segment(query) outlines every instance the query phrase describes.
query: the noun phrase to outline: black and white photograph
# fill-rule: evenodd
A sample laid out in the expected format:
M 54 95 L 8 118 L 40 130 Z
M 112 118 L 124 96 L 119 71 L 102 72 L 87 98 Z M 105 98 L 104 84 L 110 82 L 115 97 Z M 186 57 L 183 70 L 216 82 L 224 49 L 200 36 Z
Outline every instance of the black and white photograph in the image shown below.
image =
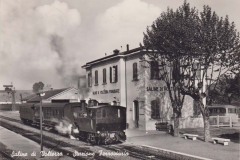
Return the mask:
M 5 160 L 240 160 L 240 4 L 240 0 L 59 0 L 0 0 L 0 159 Z

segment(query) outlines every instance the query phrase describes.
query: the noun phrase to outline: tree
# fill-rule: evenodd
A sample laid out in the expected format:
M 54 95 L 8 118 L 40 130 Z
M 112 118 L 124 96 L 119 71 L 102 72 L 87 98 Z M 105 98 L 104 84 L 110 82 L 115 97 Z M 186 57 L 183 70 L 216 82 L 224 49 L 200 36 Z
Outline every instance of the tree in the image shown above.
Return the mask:
M 33 84 L 33 92 L 36 93 L 38 93 L 41 89 L 42 91 L 44 87 L 44 83 L 42 82 L 37 82 Z
M 189 3 L 185 1 L 184 4 L 175 11 L 168 9 L 168 11 L 163 13 L 152 25 L 153 26 L 147 28 L 147 32 L 144 35 L 144 45 L 148 48 L 156 51 L 154 59 L 162 61 L 159 67 L 161 68 L 166 67 L 169 63 L 172 70 L 169 72 L 165 72 L 165 76 L 172 74 L 171 81 L 172 85 L 175 85 L 177 90 L 179 90 L 182 95 L 187 95 L 193 98 L 196 103 L 197 103 L 203 117 L 204 125 L 204 138 L 207 142 L 210 138 L 209 111 L 204 101 L 207 95 L 208 88 L 214 83 L 217 83 L 221 74 L 234 73 L 239 73 L 239 49 L 240 51 L 239 34 L 236 30 L 234 23 L 230 24 L 227 15 L 224 19 L 218 17 L 216 13 L 211 11 L 210 6 L 204 6 L 203 11 L 199 13 L 195 8 L 191 8 Z M 175 107 L 173 106 L 173 112 Z
M 181 89 L 179 86 L 178 82 L 181 76 L 180 71 L 181 64 L 179 60 L 181 55 L 193 51 L 196 47 L 194 44 L 194 36 L 197 31 L 198 26 L 197 19 L 197 11 L 195 8 L 191 9 L 186 3 L 182 7 L 178 8 L 175 13 L 172 9 L 168 9 L 167 12 L 163 12 L 159 18 L 152 24 L 152 26 L 147 28 L 147 34 L 144 33 L 144 44 L 146 48 L 154 50 L 146 56 L 148 57 L 143 60 L 150 61 L 157 61 L 159 64 L 160 75 L 161 79 L 165 82 L 168 89 L 170 100 L 172 105 L 174 122 L 174 135 L 177 136 L 179 135 L 179 119 L 181 116 L 181 112 L 185 96 L 184 94 L 181 94 Z M 192 28 L 191 31 L 187 29 Z
M 212 103 L 219 104 L 231 104 L 233 100 L 234 101 L 238 101 L 238 100 L 240 97 L 240 72 L 233 77 L 231 75 L 227 75 L 225 74 L 220 76 L 218 83 L 216 83 L 212 84 L 209 88 L 207 100 L 207 104 L 210 105 L 214 104 Z

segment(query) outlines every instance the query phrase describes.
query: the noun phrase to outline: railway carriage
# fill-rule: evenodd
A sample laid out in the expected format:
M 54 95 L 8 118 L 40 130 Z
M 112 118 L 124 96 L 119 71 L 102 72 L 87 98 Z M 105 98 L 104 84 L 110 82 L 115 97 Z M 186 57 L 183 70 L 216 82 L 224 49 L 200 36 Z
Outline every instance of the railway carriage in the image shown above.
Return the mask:
M 95 144 L 105 143 L 106 144 L 123 140 L 126 140 L 126 136 L 124 131 L 126 128 L 126 108 L 121 106 L 117 106 L 104 103 L 99 103 L 95 100 L 90 100 L 87 106 L 84 100 L 80 103 L 46 103 L 42 104 L 43 114 L 43 126 L 51 127 L 63 134 L 73 135 L 73 136 L 85 139 L 89 142 Z M 38 103 L 36 104 L 24 104 L 20 106 L 20 117 L 23 122 L 29 124 L 39 124 L 40 120 L 40 104 Z
M 23 105 L 22 104 L 19 108 L 20 116 L 20 118 L 24 124 L 31 124 L 35 122 L 35 110 L 32 108 L 34 108 L 34 104 L 32 103 L 28 103 Z

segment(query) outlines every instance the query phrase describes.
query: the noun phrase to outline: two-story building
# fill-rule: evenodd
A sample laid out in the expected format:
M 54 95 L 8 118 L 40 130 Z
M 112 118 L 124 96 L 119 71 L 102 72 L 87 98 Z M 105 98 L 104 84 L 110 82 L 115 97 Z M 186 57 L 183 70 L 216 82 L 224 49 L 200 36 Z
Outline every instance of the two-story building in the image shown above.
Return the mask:
M 89 91 L 88 98 L 95 99 L 101 102 L 105 102 L 118 104 L 127 108 L 127 123 L 129 124 L 129 128 L 138 128 L 144 130 L 155 130 L 155 123 L 160 120 L 167 121 L 171 119 L 172 113 L 171 102 L 169 98 L 167 88 L 164 82 L 159 77 L 158 71 L 156 68 L 157 64 L 145 62 L 140 59 L 143 55 L 148 53 L 148 51 L 141 47 L 130 50 L 128 44 L 126 51 L 122 52 L 118 50 L 114 50 L 112 55 L 109 55 L 102 58 L 91 61 L 82 66 L 86 71 L 86 75 Z M 202 118 L 197 115 L 195 115 L 192 98 L 187 96 L 185 99 L 180 126 L 181 128 L 190 127 L 198 127 L 203 126 Z

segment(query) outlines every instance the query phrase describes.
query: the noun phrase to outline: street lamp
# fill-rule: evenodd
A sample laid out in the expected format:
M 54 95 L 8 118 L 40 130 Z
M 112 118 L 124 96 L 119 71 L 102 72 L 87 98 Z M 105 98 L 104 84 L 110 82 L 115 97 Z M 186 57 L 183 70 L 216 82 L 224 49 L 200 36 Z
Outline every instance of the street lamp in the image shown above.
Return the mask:
M 42 153 L 43 150 L 43 136 L 42 123 L 43 119 L 42 104 L 42 97 L 46 94 L 42 92 L 39 92 L 38 95 L 40 98 L 40 115 L 39 113 L 40 117 L 40 140 L 41 138 L 40 145 L 40 149 Z

